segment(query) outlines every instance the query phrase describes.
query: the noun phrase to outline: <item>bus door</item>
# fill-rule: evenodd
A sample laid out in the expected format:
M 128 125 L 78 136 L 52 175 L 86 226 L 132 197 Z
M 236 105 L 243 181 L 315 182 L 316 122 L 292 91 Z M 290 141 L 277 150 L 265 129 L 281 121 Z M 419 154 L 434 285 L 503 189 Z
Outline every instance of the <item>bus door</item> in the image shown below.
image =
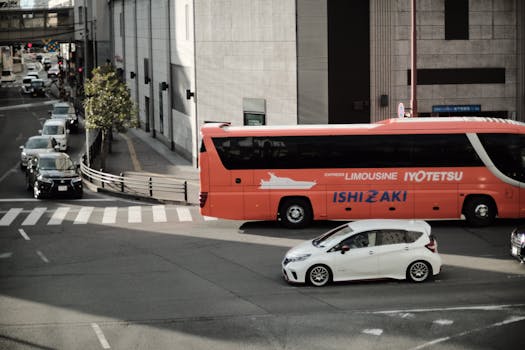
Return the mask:
M 458 205 L 459 199 L 458 188 L 458 184 L 433 184 L 427 183 L 425 184 L 417 184 L 414 186 L 415 206 L 415 217 L 418 218 L 430 219 L 437 218 L 448 218 L 452 219 L 461 217 Z
M 327 185 L 326 190 L 327 216 L 331 219 L 364 219 L 370 218 L 370 208 L 371 204 L 367 201 L 367 197 L 370 191 L 370 185 Z
M 413 185 L 402 183 L 403 184 L 381 185 L 373 185 L 369 191 L 366 200 L 370 202 L 371 218 L 414 218 L 415 198 L 413 189 Z

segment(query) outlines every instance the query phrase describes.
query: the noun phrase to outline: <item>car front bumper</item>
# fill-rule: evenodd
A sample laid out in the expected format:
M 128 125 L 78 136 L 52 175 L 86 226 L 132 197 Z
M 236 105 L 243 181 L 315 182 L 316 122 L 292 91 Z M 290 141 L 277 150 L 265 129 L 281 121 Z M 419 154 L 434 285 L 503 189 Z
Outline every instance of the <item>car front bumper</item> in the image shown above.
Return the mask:
M 58 180 L 60 179 L 54 179 L 46 181 L 37 180 L 37 185 L 42 195 L 51 197 L 56 196 L 80 196 L 83 192 L 83 188 L 82 181 L 78 181 L 74 182 L 70 179 Z

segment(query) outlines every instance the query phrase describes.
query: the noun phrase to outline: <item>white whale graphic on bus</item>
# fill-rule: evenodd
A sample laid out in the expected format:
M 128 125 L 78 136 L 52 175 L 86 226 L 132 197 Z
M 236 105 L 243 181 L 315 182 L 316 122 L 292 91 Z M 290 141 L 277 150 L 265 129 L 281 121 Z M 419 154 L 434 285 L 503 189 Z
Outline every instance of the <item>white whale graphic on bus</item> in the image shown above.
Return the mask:
M 270 178 L 269 180 L 261 180 L 259 189 L 280 189 L 278 190 L 285 189 L 309 189 L 316 185 L 316 181 L 300 181 L 294 180 L 290 178 L 284 177 L 278 177 L 273 173 L 269 172 Z

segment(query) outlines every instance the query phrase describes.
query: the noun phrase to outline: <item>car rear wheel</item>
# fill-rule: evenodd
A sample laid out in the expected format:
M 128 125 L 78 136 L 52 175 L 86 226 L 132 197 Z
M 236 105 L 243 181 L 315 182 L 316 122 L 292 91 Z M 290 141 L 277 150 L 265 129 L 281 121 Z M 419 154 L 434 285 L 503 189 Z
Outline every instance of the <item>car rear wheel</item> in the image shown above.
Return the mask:
M 417 283 L 426 281 L 432 274 L 432 270 L 430 266 L 427 262 L 423 261 L 417 261 L 412 263 L 411 263 L 407 269 L 406 275 L 407 279 L 413 282 Z
M 327 284 L 331 281 L 331 271 L 327 266 L 323 265 L 314 265 L 308 270 L 307 275 L 308 282 L 317 287 L 325 286 Z

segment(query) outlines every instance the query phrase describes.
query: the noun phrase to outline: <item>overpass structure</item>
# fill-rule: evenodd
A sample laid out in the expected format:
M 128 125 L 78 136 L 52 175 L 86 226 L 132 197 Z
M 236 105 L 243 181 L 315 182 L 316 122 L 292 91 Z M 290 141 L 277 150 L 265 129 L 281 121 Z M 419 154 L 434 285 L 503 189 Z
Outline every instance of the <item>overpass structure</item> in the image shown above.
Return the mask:
M 29 42 L 33 43 L 35 46 L 46 45 L 51 41 L 60 42 L 69 42 L 74 41 L 74 32 L 75 28 L 74 21 L 74 7 L 61 7 L 59 8 L 22 9 L 20 8 L 0 8 L 0 45 L 16 45 L 20 44 L 24 45 Z

